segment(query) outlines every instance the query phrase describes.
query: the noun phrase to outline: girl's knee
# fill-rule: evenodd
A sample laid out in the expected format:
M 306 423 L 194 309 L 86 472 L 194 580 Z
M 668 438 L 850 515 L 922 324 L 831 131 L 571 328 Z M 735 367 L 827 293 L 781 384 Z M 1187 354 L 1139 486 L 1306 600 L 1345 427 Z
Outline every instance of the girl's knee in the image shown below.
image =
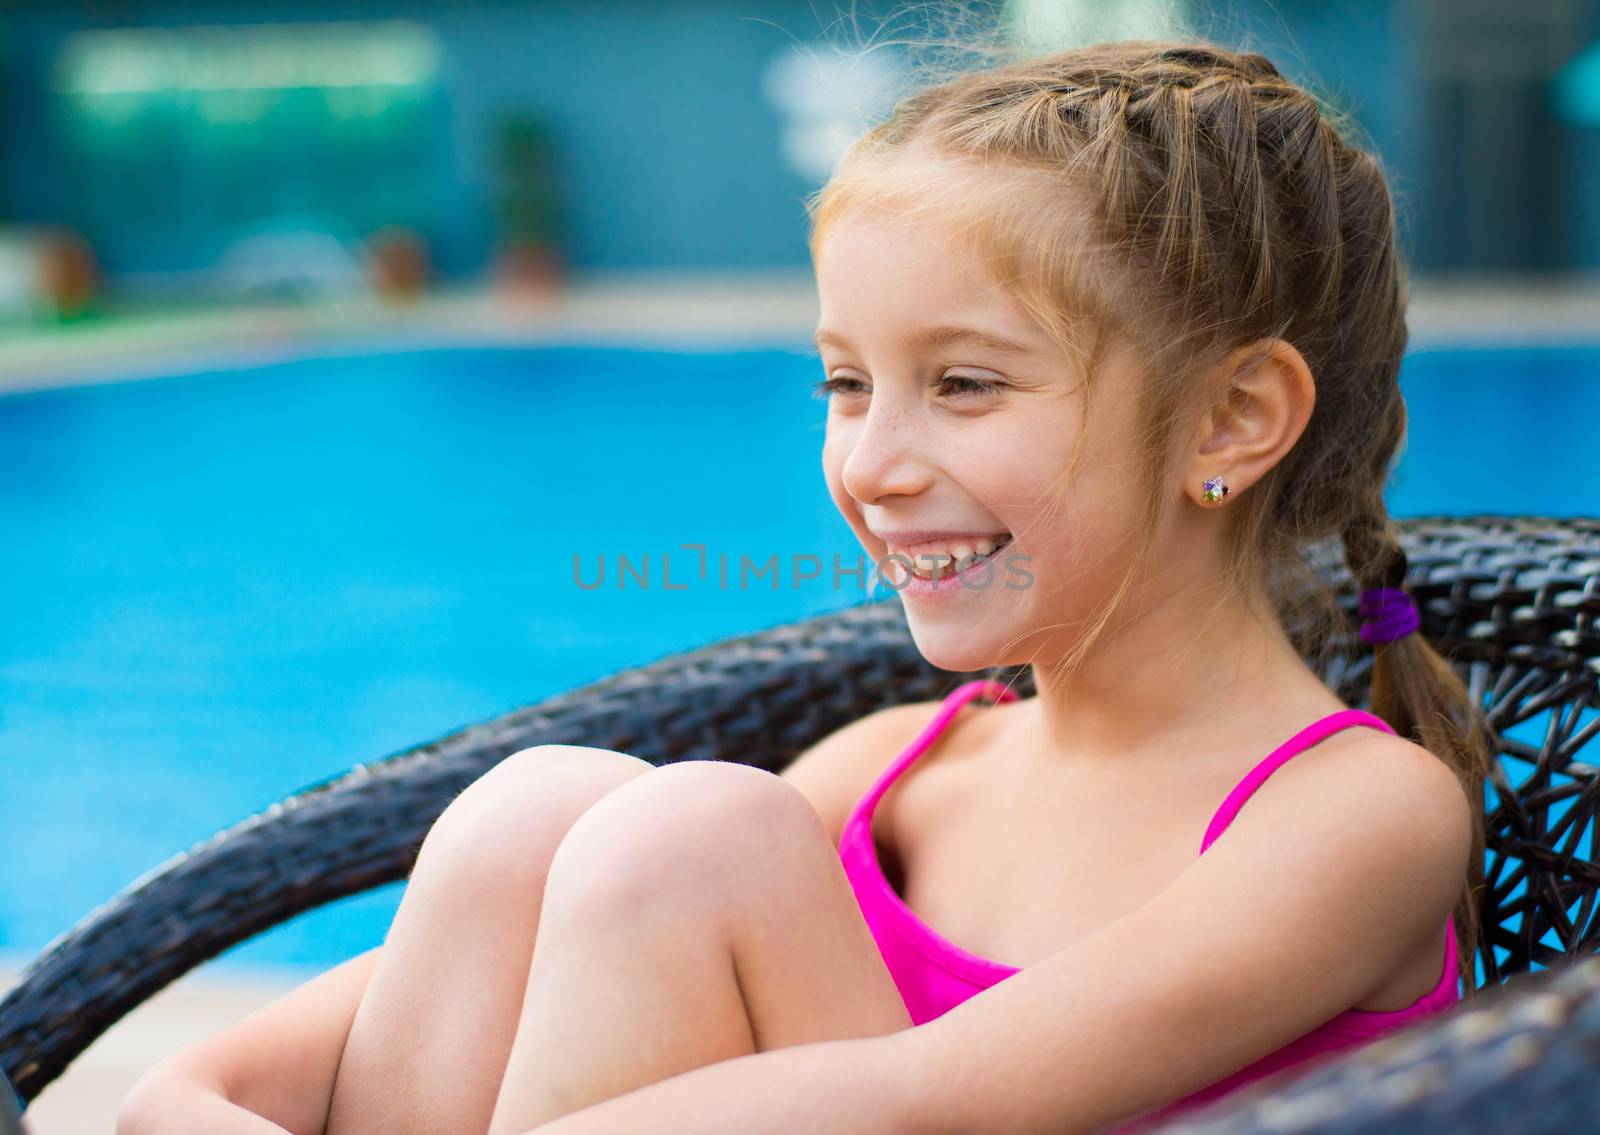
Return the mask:
M 463 790 L 441 813 L 424 840 L 423 855 L 491 873 L 508 872 L 517 877 L 544 873 L 557 845 L 577 819 L 602 797 L 654 767 L 640 758 L 606 749 L 571 745 L 540 745 L 521 750 L 506 757 Z
M 680 905 L 697 898 L 727 898 L 740 885 L 764 874 L 763 859 L 780 874 L 796 848 L 829 845 L 822 821 L 801 791 L 771 772 L 733 762 L 685 761 L 655 768 L 653 775 L 626 784 L 596 803 L 573 824 L 560 843 L 551 866 L 553 882 L 558 872 L 569 900 L 598 910 L 636 910 L 657 899 Z

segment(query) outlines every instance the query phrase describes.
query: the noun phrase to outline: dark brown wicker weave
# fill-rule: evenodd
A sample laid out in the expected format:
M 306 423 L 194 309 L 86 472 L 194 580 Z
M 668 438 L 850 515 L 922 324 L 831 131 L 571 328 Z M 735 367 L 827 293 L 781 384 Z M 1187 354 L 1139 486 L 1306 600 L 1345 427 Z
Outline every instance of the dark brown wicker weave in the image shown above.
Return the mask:
M 1528 1135 L 1600 1131 L 1600 959 L 1587 960 L 1600 942 L 1594 836 L 1600 667 L 1600 519 L 1414 518 L 1399 524 L 1427 636 L 1444 650 L 1486 705 L 1501 746 L 1496 805 L 1488 815 L 1488 891 L 1479 953 L 1494 990 L 1465 1007 L 1300 1075 L 1291 1073 L 1227 1100 L 1173 1130 L 1220 1132 L 1514 1131 Z M 162 987 L 241 940 L 324 903 L 407 877 L 425 833 L 450 799 L 501 759 L 532 744 L 571 743 L 616 748 L 659 763 L 715 757 L 778 770 L 815 739 L 879 707 L 941 697 L 972 675 L 933 670 L 914 649 L 897 600 L 890 599 L 723 642 L 635 669 L 370 764 L 308 788 L 178 855 L 138 880 L 47 947 L 0 1002 L 0 1070 L 31 1100 L 108 1027 Z M 1324 676 L 1350 704 L 1364 704 L 1370 656 L 1355 649 Z M 1338 584 L 1353 625 L 1356 598 L 1335 546 L 1312 549 L 1317 570 Z M 1548 710 L 1541 741 L 1531 746 L 1504 733 Z M 1016 688 L 1032 693 L 1031 674 L 1022 672 Z

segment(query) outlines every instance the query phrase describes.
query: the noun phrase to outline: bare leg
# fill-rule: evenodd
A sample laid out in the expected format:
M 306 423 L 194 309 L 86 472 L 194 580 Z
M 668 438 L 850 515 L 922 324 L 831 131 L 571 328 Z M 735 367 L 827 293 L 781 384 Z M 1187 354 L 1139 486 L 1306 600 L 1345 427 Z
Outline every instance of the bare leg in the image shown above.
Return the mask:
M 545 878 L 552 854 L 568 828 L 595 800 L 654 767 L 645 761 L 603 749 L 554 745 L 536 747 L 508 756 L 453 800 L 429 831 L 351 1027 L 334 1086 L 326 1135 L 369 1132 L 480 1135 L 487 1128 L 513 1036 L 539 923 Z
M 574 824 L 552 862 L 541 934 L 536 944 L 523 1009 L 488 1135 L 513 1135 L 595 1103 L 706 1064 L 757 1051 L 816 1041 L 888 1034 L 911 1024 L 819 818 L 797 789 L 768 772 L 731 763 L 687 762 L 659 769 L 612 792 Z

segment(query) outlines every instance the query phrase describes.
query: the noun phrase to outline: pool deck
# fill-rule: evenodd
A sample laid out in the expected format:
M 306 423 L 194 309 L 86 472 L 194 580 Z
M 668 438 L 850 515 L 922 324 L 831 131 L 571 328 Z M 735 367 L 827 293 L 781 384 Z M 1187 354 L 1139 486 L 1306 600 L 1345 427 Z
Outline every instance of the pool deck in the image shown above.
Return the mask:
M 585 278 L 546 298 L 515 301 L 476 289 L 437 292 L 408 305 L 349 301 L 309 307 L 273 306 L 113 320 L 78 328 L 0 333 L 0 393 L 259 364 L 314 353 L 457 346 L 507 346 L 564 343 L 685 349 L 787 346 L 806 348 L 819 313 L 811 273 L 781 271 L 741 275 L 631 274 Z M 1410 348 L 1600 344 L 1600 274 L 1555 280 L 1413 280 L 1409 314 Z
M 735 277 L 640 275 L 583 281 L 544 301 L 513 303 L 479 292 L 444 293 L 401 308 L 350 304 L 301 309 L 283 307 L 119 321 L 79 329 L 0 335 L 0 393 L 250 365 L 307 354 L 432 346 L 536 345 L 542 343 L 630 345 L 675 349 L 806 345 L 817 319 L 817 301 L 809 272 Z M 27 1109 L 31 1135 L 111 1134 L 117 1106 L 141 1073 L 164 1056 L 229 1026 L 291 989 L 303 976 L 202 968 L 172 984 L 111 1028 Z M 1558 283 L 1505 281 L 1413 282 L 1410 321 L 1412 349 L 1457 346 L 1600 345 L 1600 277 Z M 9 987 L 26 958 L 0 960 L 0 990 Z
M 350 300 L 302 307 L 284 305 L 106 320 L 93 326 L 0 333 L 0 393 L 262 364 L 310 353 L 362 353 L 409 348 L 523 346 L 547 344 L 610 345 L 685 349 L 788 346 L 807 347 L 817 320 L 818 306 L 810 273 L 777 272 L 735 277 L 673 274 L 635 274 L 587 279 L 545 296 L 514 298 L 476 289 L 441 291 L 404 304 Z

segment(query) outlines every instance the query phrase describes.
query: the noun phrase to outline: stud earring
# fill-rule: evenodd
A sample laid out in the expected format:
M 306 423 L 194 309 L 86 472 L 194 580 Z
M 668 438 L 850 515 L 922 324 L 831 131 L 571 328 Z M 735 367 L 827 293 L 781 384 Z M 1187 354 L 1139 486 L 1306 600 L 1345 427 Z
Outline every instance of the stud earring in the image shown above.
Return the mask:
M 1218 476 L 1204 480 L 1202 487 L 1202 494 L 1205 501 L 1210 504 L 1220 503 L 1230 490 L 1221 476 Z

